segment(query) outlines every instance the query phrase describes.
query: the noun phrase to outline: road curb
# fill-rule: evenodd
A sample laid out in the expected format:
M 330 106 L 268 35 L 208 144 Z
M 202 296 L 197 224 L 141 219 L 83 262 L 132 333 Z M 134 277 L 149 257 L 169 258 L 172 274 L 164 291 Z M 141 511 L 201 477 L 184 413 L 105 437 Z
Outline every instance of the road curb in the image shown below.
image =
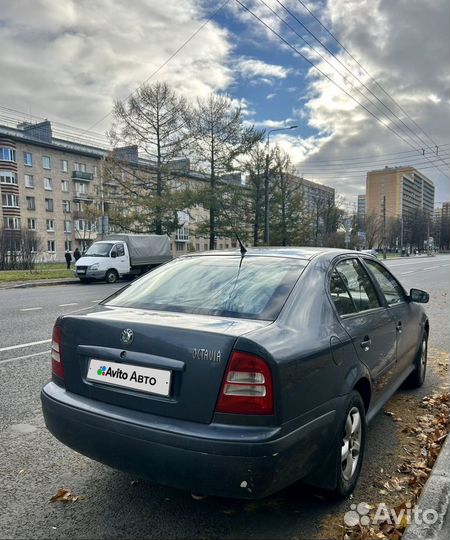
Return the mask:
M 432 470 L 431 474 L 424 487 L 418 502 L 417 507 L 421 512 L 415 514 L 419 516 L 421 523 L 412 522 L 407 528 L 401 540 L 443 540 L 448 538 L 448 532 L 450 529 L 450 515 L 449 511 L 450 501 L 450 435 L 447 437 L 436 462 Z M 427 524 L 423 522 L 422 517 L 425 510 L 433 510 L 437 512 L 439 516 L 438 521 L 432 524 Z
M 57 285 L 67 285 L 80 283 L 79 279 L 65 278 L 64 279 L 54 280 L 49 279 L 49 280 L 34 281 L 12 282 L 8 283 L 0 284 L 0 290 L 4 289 L 27 288 L 46 286 Z

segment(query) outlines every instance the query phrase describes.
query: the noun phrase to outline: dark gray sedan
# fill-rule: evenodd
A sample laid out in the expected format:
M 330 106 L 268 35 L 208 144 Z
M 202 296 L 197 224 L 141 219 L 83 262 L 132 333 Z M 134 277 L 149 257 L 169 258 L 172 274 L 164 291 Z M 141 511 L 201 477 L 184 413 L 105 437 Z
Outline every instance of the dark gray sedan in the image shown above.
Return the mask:
M 428 301 L 427 293 L 413 288 L 408 294 L 386 267 L 369 255 L 344 250 L 312 248 L 269 248 L 250 250 L 243 255 L 232 252 L 211 252 L 179 258 L 145 275 L 84 314 L 61 316 L 54 326 L 52 346 L 52 380 L 42 389 L 42 406 L 47 427 L 60 441 L 77 451 L 110 466 L 142 475 L 156 482 L 202 494 L 260 499 L 300 479 L 342 497 L 353 491 L 362 465 L 367 424 L 404 381 L 415 387 L 422 385 L 426 369 L 429 322 L 421 304 Z

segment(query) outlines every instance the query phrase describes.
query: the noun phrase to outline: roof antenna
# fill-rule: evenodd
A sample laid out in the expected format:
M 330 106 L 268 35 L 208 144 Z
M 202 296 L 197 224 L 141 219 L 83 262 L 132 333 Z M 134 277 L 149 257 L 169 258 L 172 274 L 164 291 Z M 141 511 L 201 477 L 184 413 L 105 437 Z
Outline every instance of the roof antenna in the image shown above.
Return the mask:
M 230 225 L 233 232 L 239 244 L 240 248 L 241 257 L 243 257 L 247 253 L 247 249 L 246 249 L 237 232 L 233 225 L 233 224 L 222 202 L 223 201 L 218 201 L 221 206 L 225 216 Z

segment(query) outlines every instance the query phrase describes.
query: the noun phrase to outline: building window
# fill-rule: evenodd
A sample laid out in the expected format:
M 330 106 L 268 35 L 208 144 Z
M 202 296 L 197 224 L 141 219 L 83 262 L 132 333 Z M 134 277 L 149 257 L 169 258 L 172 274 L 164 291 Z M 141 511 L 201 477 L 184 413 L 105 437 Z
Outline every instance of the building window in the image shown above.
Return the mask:
M 17 176 L 15 172 L 9 171 L 0 171 L 0 183 L 3 184 L 13 184 L 17 185 Z
M 2 194 L 2 205 L 3 207 L 7 207 L 18 208 L 19 206 L 19 197 L 16 195 L 5 193 L 6 194 Z
M 72 251 L 72 241 L 70 240 L 66 240 L 65 243 L 65 250 Z
M 66 180 L 62 180 L 61 183 L 61 188 L 62 192 L 69 192 L 69 182 Z
M 25 166 L 29 166 L 30 168 L 33 164 L 32 159 L 32 153 L 30 152 L 23 152 L 23 162 Z
M 8 147 L 0 147 L 0 160 L 3 161 L 7 161 L 16 162 L 16 153 L 15 149 Z
M 55 228 L 54 227 L 54 220 L 52 219 L 47 219 L 46 222 L 46 228 L 47 232 L 54 232 Z
M 34 179 L 33 175 L 26 174 L 24 175 L 25 187 L 28 188 L 34 188 Z
M 43 168 L 48 170 L 51 169 L 51 158 L 48 156 L 43 156 L 42 159 L 42 166 Z
M 36 219 L 34 218 L 28 218 L 28 229 L 31 230 L 36 230 Z
M 83 183 L 75 183 L 75 188 L 77 196 L 78 195 L 85 195 L 86 193 L 86 185 Z
M 56 252 L 55 247 L 55 241 L 53 240 L 48 240 L 47 243 L 47 251 L 50 253 L 54 253 Z
M 64 233 L 71 233 L 72 231 L 72 222 L 68 220 L 64 220 Z
M 98 170 L 97 166 L 93 166 L 93 176 L 96 177 L 97 177 L 98 171 Z
M 70 201 L 66 200 L 63 200 L 62 202 L 63 212 L 65 213 L 69 213 L 70 211 Z
M 84 163 L 79 163 L 75 162 L 74 165 L 74 170 L 80 172 L 86 172 L 86 164 Z
M 175 243 L 176 245 L 176 251 L 184 251 L 184 249 L 185 243 L 183 242 L 177 242 Z
M 47 199 L 46 197 L 45 202 L 45 207 L 46 211 L 51 212 L 53 212 L 54 208 L 53 201 L 53 199 Z
M 14 217 L 5 217 L 4 220 L 4 227 L 5 229 L 14 230 L 19 230 L 20 228 L 20 218 Z
M 50 191 L 53 189 L 52 183 L 52 179 L 50 178 L 44 178 L 44 189 Z
M 68 172 L 68 161 L 66 160 L 61 160 L 61 171 L 64 172 Z
M 35 197 L 27 196 L 26 199 L 27 205 L 27 209 L 30 210 L 36 210 Z

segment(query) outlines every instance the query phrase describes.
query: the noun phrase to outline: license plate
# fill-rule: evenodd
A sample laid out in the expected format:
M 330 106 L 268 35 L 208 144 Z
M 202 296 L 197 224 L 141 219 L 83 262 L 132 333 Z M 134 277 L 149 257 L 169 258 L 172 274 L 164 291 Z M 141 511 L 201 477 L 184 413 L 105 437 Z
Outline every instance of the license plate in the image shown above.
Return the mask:
M 91 359 L 88 366 L 87 380 L 104 384 L 116 386 L 153 394 L 168 396 L 170 391 L 171 371 L 137 366 L 128 364 L 117 363 L 105 360 Z
M 85 274 L 86 272 L 86 270 L 77 270 L 77 274 Z

